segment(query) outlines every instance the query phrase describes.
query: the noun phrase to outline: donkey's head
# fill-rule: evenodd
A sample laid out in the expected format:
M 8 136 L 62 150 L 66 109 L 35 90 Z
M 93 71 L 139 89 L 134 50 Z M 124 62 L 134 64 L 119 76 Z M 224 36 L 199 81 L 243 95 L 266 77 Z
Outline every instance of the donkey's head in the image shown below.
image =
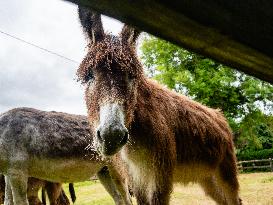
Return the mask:
M 96 145 L 98 150 L 104 155 L 112 155 L 116 153 L 127 143 L 129 136 L 127 128 L 130 126 L 132 119 L 137 96 L 137 88 L 139 83 L 143 77 L 143 71 L 141 65 L 136 56 L 135 44 L 139 33 L 137 30 L 125 25 L 122 30 L 119 36 L 115 36 L 104 33 L 101 21 L 101 16 L 95 12 L 84 8 L 79 8 L 79 16 L 84 31 L 89 41 L 88 49 L 88 53 L 82 62 L 77 72 L 77 74 L 82 83 L 86 85 L 86 90 L 85 95 L 89 118 L 92 122 L 93 127 L 96 132 Z

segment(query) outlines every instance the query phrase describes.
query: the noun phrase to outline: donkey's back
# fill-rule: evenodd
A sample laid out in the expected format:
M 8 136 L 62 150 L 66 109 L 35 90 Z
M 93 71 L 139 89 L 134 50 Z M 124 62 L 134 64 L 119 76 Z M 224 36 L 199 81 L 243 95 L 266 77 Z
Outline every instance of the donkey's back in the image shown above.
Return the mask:
M 16 108 L 4 113 L 0 117 L 0 171 L 5 174 L 11 170 L 20 167 L 27 172 L 29 176 L 56 181 L 68 182 L 85 180 L 97 172 L 92 173 L 93 170 L 97 171 L 104 165 L 97 153 L 92 148 L 92 136 L 89 129 L 87 120 L 85 116 L 75 115 L 58 112 L 47 112 L 29 108 Z

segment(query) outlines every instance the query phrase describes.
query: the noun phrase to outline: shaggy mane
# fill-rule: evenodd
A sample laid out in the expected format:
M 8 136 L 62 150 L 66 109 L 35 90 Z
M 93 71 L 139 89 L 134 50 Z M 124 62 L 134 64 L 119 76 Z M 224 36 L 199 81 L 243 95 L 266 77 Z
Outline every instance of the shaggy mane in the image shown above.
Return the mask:
M 133 79 L 142 74 L 142 67 L 138 60 L 136 55 L 132 47 L 126 44 L 122 43 L 121 37 L 110 35 L 112 34 L 108 34 L 104 36 L 104 40 L 93 44 L 92 43 L 88 45 L 88 54 L 83 60 L 78 69 L 77 74 L 78 79 L 82 84 L 86 84 L 86 77 L 90 71 L 95 71 L 101 69 L 107 69 L 115 72 L 119 70 L 126 71 L 130 74 Z

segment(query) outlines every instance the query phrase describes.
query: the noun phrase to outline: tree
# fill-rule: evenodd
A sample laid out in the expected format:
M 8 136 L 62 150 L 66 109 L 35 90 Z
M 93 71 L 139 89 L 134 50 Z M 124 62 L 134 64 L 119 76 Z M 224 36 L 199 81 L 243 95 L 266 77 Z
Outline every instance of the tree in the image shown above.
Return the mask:
M 153 37 L 146 37 L 143 42 L 141 47 L 142 55 L 141 57 L 147 70 L 149 75 L 170 88 L 186 95 L 193 99 L 213 108 L 217 108 L 221 109 L 228 120 L 236 136 L 239 134 L 240 124 L 246 116 L 252 116 L 249 114 L 258 112 L 263 113 L 268 113 L 272 112 L 273 104 L 273 86 L 267 83 L 247 75 L 216 62 L 212 60 L 188 51 L 163 40 Z
M 237 148 L 241 150 L 241 151 L 248 150 L 273 149 L 273 116 L 267 115 L 258 110 L 257 110 L 245 116 L 243 120 L 240 122 L 238 132 L 239 132 L 239 136 L 241 136 L 236 139 Z

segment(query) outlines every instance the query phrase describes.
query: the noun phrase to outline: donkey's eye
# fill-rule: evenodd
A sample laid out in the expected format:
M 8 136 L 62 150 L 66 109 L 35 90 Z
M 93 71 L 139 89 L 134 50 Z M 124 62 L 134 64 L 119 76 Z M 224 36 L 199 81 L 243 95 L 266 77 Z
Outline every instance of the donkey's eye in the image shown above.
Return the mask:
M 85 76 L 84 78 L 84 82 L 87 83 L 93 80 L 94 79 L 94 75 L 92 69 L 88 69 L 88 71 Z

